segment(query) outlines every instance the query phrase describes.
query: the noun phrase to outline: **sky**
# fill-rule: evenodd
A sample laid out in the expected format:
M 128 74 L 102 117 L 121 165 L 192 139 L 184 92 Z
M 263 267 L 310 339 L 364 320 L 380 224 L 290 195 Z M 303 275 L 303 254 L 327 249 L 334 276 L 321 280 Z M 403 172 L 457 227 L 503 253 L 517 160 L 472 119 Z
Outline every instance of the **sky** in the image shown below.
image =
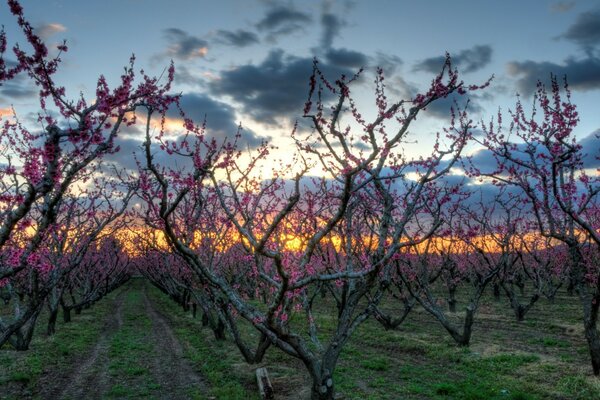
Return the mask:
M 384 68 L 390 99 L 400 99 L 426 90 L 431 79 L 441 68 L 445 51 L 449 52 L 466 83 L 484 83 L 492 74 L 495 78 L 489 88 L 472 96 L 470 110 L 474 120 L 489 120 L 500 109 L 505 111 L 513 107 L 518 92 L 526 102 L 531 98 L 537 80 L 547 81 L 551 73 L 568 77 L 582 119 L 575 134 L 597 152 L 600 140 L 593 140 L 593 134 L 600 131 L 600 2 L 595 0 L 553 1 L 487 1 L 321 0 L 291 1 L 257 0 L 175 0 L 169 1 L 119 0 L 90 1 L 64 0 L 21 0 L 26 16 L 48 44 L 59 44 L 65 38 L 69 48 L 57 79 L 67 90 L 67 95 L 75 99 L 81 91 L 87 97 L 93 96 L 98 75 L 105 74 L 109 82 L 115 82 L 132 53 L 136 55 L 136 66 L 152 74 L 160 74 L 173 59 L 177 71 L 175 90 L 183 93 L 183 107 L 189 115 L 199 121 L 206 117 L 210 135 L 233 135 L 239 122 L 245 127 L 244 140 L 251 148 L 265 138 L 280 146 L 282 158 L 290 151 L 289 134 L 294 121 L 300 119 L 307 96 L 313 57 L 317 57 L 323 70 L 334 80 L 340 74 L 352 74 L 362 66 L 367 67 L 364 76 L 353 91 L 366 115 L 374 111 L 373 72 L 376 65 Z M 442 101 L 428 109 L 413 131 L 407 150 L 417 155 L 428 153 L 434 133 L 448 121 L 449 101 Z M 20 79 L 0 87 L 0 113 L 12 107 L 21 115 L 34 115 L 36 108 L 35 90 L 27 81 Z M 130 154 L 138 148 L 144 138 L 135 130 L 122 138 L 122 152 L 114 159 L 125 167 L 132 167 Z M 5 3 L 0 5 L 0 20 L 5 27 L 10 44 L 14 38 L 23 41 Z

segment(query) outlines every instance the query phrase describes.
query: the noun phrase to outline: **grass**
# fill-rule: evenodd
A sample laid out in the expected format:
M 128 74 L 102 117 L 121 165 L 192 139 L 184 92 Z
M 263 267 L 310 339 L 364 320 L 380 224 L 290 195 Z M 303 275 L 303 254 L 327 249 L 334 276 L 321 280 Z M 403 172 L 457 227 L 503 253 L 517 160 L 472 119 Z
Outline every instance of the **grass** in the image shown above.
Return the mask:
M 47 319 L 47 311 L 42 312 L 38 319 L 38 324 L 29 351 L 23 352 L 17 352 L 6 347 L 0 350 L 0 388 L 1 398 L 12 399 L 20 399 L 23 394 L 36 397 L 37 389 L 40 384 L 40 379 L 49 371 L 59 375 L 68 373 L 76 359 L 87 353 L 98 340 L 103 322 L 117 293 L 111 293 L 105 301 L 100 302 L 89 309 L 83 310 L 80 315 L 75 315 L 72 323 L 64 323 L 61 318 L 57 321 L 56 334 L 49 338 L 43 333 Z
M 152 325 L 150 318 L 139 310 L 144 310 L 143 296 L 140 288 L 134 288 L 138 290 L 130 290 L 125 295 L 122 311 L 122 326 L 111 338 L 109 345 L 109 360 L 108 371 L 114 383 L 108 393 L 108 398 L 147 398 L 160 389 L 160 385 L 153 380 L 147 360 L 155 355 L 153 344 L 147 340 L 148 333 L 151 331 Z
M 514 400 L 555 399 L 583 400 L 600 398 L 600 383 L 591 374 L 586 345 L 580 325 L 581 314 L 576 299 L 562 295 L 553 305 L 541 299 L 522 322 L 516 322 L 508 304 L 485 299 L 475 322 L 472 344 L 469 348 L 458 348 L 437 322 L 421 309 L 416 309 L 399 329 L 387 331 L 370 319 L 359 327 L 345 347 L 340 357 L 334 377 L 336 389 L 346 399 L 510 399 Z M 148 294 L 157 310 L 167 318 L 192 367 L 206 379 L 211 397 L 218 399 L 258 399 L 254 370 L 260 366 L 267 366 L 276 394 L 285 399 L 307 398 L 310 382 L 303 364 L 274 348 L 270 349 L 262 363 L 255 365 L 246 364 L 231 340 L 215 342 L 212 332 L 154 288 L 148 288 Z M 24 389 L 20 393 L 35 395 L 41 378 L 53 368 L 68 372 L 72 362 L 91 348 L 109 309 L 110 301 L 104 301 L 85 311 L 70 324 L 58 323 L 56 336 L 50 339 L 37 332 L 30 352 L 0 351 L 0 390 L 4 396 L 4 387 Z M 122 327 L 109 341 L 111 360 L 107 366 L 113 383 L 108 393 L 108 398 L 152 398 L 161 387 L 148 372 L 146 361 L 153 351 L 146 336 L 152 322 L 144 312 L 142 286 L 138 281 L 124 295 Z M 319 305 L 315 316 L 324 338 L 335 329 L 334 307 L 325 299 Z M 258 337 L 248 324 L 241 323 L 241 330 L 255 341 Z M 189 392 L 189 398 L 201 398 L 200 394 Z M 300 316 L 294 316 L 295 324 L 303 323 Z M 386 304 L 388 311 L 394 311 L 395 304 Z
M 458 348 L 438 323 L 422 310 L 416 310 L 398 330 L 386 331 L 374 321 L 369 320 L 358 329 L 344 349 L 335 372 L 336 390 L 346 399 L 511 399 L 515 400 L 550 399 L 575 399 L 583 400 L 600 398 L 600 386 L 591 374 L 585 341 L 579 329 L 580 313 L 576 298 L 562 297 L 553 305 L 542 300 L 533 308 L 524 322 L 516 322 L 508 304 L 490 299 L 482 306 L 474 327 L 473 341 L 470 348 Z M 173 321 L 180 326 L 178 333 L 182 339 L 188 342 L 197 361 L 206 360 L 206 364 L 201 364 L 202 371 L 215 386 L 222 379 L 228 384 L 240 384 L 244 388 L 254 387 L 254 367 L 245 365 L 231 341 L 215 343 L 210 332 L 155 290 L 153 295 L 165 312 L 169 310 Z M 284 398 L 299 398 L 307 396 L 310 383 L 303 365 L 273 347 L 261 364 L 267 366 L 277 393 Z M 325 300 L 316 316 L 324 337 L 335 328 L 334 312 Z M 217 398 L 247 398 L 238 392 L 230 392 Z M 253 330 L 242 323 L 242 330 L 251 335 Z M 214 370 L 208 368 L 214 361 L 219 366 Z M 223 374 L 222 368 L 231 371 L 229 375 Z
M 150 289 L 149 294 L 154 304 L 161 313 L 169 318 L 175 333 L 177 337 L 184 347 L 185 355 L 196 369 L 206 378 L 210 386 L 210 395 L 218 399 L 259 399 L 254 383 L 254 378 L 247 369 L 241 356 L 231 342 L 215 341 L 210 332 L 206 328 L 202 328 L 200 321 L 185 313 L 161 293 L 154 289 Z M 238 369 L 231 367 L 235 365 L 244 366 Z

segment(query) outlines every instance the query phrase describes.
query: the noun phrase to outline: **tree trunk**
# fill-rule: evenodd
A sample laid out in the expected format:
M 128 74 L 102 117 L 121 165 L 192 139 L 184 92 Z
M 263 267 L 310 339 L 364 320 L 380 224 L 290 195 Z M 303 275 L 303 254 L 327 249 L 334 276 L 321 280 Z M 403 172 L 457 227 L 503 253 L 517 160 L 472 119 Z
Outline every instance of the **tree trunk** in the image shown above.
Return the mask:
M 67 323 L 71 322 L 71 308 L 63 305 L 62 307 L 63 315 L 63 320 L 66 324 Z
M 496 281 L 493 285 L 493 295 L 496 302 L 500 301 L 501 295 L 500 286 Z
M 576 290 L 582 303 L 584 330 L 590 354 L 594 376 L 600 376 L 600 336 L 597 328 L 598 312 L 600 305 L 600 279 L 597 280 L 596 285 L 594 289 L 595 293 L 590 293 L 590 289 L 585 278 L 585 268 L 583 264 L 583 258 L 579 249 L 575 246 L 570 246 L 570 251 L 574 266 L 571 275 L 572 280 L 576 282 Z
M 226 339 L 225 332 L 225 326 L 223 322 L 220 318 L 217 318 L 218 320 L 217 324 L 212 329 L 216 340 L 221 341 Z
M 324 381 L 320 380 L 313 380 L 313 385 L 311 391 L 311 400 L 333 400 L 335 392 L 333 386 L 333 380 L 330 378 Z M 327 386 L 328 383 L 331 383 L 331 386 Z
M 54 335 L 56 331 L 56 323 L 58 315 L 58 308 L 55 308 L 50 310 L 50 314 L 47 327 L 47 335 L 50 336 Z
M 583 305 L 584 311 L 584 329 L 590 353 L 593 370 L 594 375 L 599 376 L 600 374 L 600 336 L 597 328 L 598 306 L 598 299 L 595 298 Z
M 312 381 L 311 394 L 311 400 L 333 400 L 335 394 L 334 387 L 334 383 L 332 378 L 332 374 L 326 370 L 324 371 L 320 368 L 308 368 L 311 372 Z
M 455 313 L 456 311 L 457 300 L 456 299 L 456 287 L 453 286 L 448 289 L 449 295 L 448 299 L 447 300 L 450 312 Z
M 28 321 L 15 331 L 9 339 L 10 344 L 18 351 L 28 351 L 33 335 L 37 319 L 37 318 L 42 307 L 41 304 L 38 309 L 34 313 Z

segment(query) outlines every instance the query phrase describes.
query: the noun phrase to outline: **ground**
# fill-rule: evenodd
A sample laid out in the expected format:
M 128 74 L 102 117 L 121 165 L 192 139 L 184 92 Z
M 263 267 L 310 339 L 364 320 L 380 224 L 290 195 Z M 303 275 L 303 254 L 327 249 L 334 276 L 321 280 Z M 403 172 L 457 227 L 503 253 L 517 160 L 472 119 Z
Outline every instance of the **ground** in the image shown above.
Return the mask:
M 300 399 L 308 397 L 310 383 L 301 364 L 275 349 L 270 349 L 265 360 L 260 365 L 246 365 L 231 341 L 215 342 L 210 331 L 144 280 L 134 279 L 99 303 L 75 316 L 72 323 L 57 325 L 57 334 L 49 339 L 43 334 L 44 314 L 29 352 L 18 352 L 5 348 L 0 350 L 0 399 L 119 399 L 142 398 L 169 399 L 258 399 L 254 370 L 262 365 L 268 368 L 278 399 Z M 522 323 L 515 322 L 507 303 L 486 299 L 477 317 L 472 343 L 469 348 L 458 348 L 437 322 L 422 310 L 416 310 L 398 330 L 386 331 L 374 321 L 369 321 L 359 328 L 343 352 L 335 374 L 335 384 L 342 399 L 600 399 L 600 384 L 591 372 L 576 299 L 562 294 L 553 304 L 541 299 Z M 324 330 L 333 329 L 334 319 L 326 299 L 316 320 Z M 397 307 L 393 304 L 386 304 L 391 312 Z

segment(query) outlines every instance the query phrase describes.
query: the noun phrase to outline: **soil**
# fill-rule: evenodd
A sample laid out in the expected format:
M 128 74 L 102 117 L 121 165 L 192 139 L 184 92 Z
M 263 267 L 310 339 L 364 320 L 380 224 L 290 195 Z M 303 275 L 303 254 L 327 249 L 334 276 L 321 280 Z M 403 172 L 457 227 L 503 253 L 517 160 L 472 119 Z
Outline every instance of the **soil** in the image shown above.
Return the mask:
M 109 360 L 109 345 L 111 337 L 122 327 L 122 308 L 125 292 L 123 290 L 115 299 L 110 312 L 103 326 L 99 339 L 90 353 L 73 363 L 74 368 L 68 376 L 45 376 L 41 381 L 51 379 L 47 385 L 38 385 L 45 391 L 40 394 L 43 399 L 80 399 L 87 398 L 92 399 L 101 398 L 103 394 L 107 392 L 110 387 L 110 376 L 108 372 Z
M 144 300 L 146 313 L 152 321 L 152 335 L 149 339 L 154 345 L 156 352 L 151 364 L 151 372 L 155 381 L 161 385 L 161 389 L 158 398 L 163 399 L 188 399 L 190 395 L 185 392 L 190 389 L 196 389 L 205 394 L 207 393 L 207 385 L 204 379 L 198 375 L 184 357 L 183 347 L 174 334 L 167 319 L 155 309 L 147 295 L 146 290 L 144 290 Z
M 114 300 L 111 311 L 107 317 L 98 340 L 91 351 L 87 354 L 74 361 L 71 367 L 50 373 L 41 377 L 38 387 L 43 389 L 35 396 L 44 399 L 84 399 L 89 400 L 106 398 L 109 391 L 119 377 L 113 377 L 109 372 L 110 359 L 109 346 L 112 338 L 123 325 L 123 306 L 126 290 L 123 290 Z M 160 399 L 188 399 L 190 391 L 194 389 L 204 394 L 208 392 L 207 385 L 203 377 L 197 373 L 183 356 L 183 349 L 181 344 L 177 339 L 167 319 L 157 311 L 144 290 L 144 311 L 152 322 L 152 328 L 147 337 L 148 342 L 152 343 L 154 351 L 148 353 L 144 363 L 149 369 L 154 381 L 159 384 L 160 388 L 153 392 L 153 398 Z

